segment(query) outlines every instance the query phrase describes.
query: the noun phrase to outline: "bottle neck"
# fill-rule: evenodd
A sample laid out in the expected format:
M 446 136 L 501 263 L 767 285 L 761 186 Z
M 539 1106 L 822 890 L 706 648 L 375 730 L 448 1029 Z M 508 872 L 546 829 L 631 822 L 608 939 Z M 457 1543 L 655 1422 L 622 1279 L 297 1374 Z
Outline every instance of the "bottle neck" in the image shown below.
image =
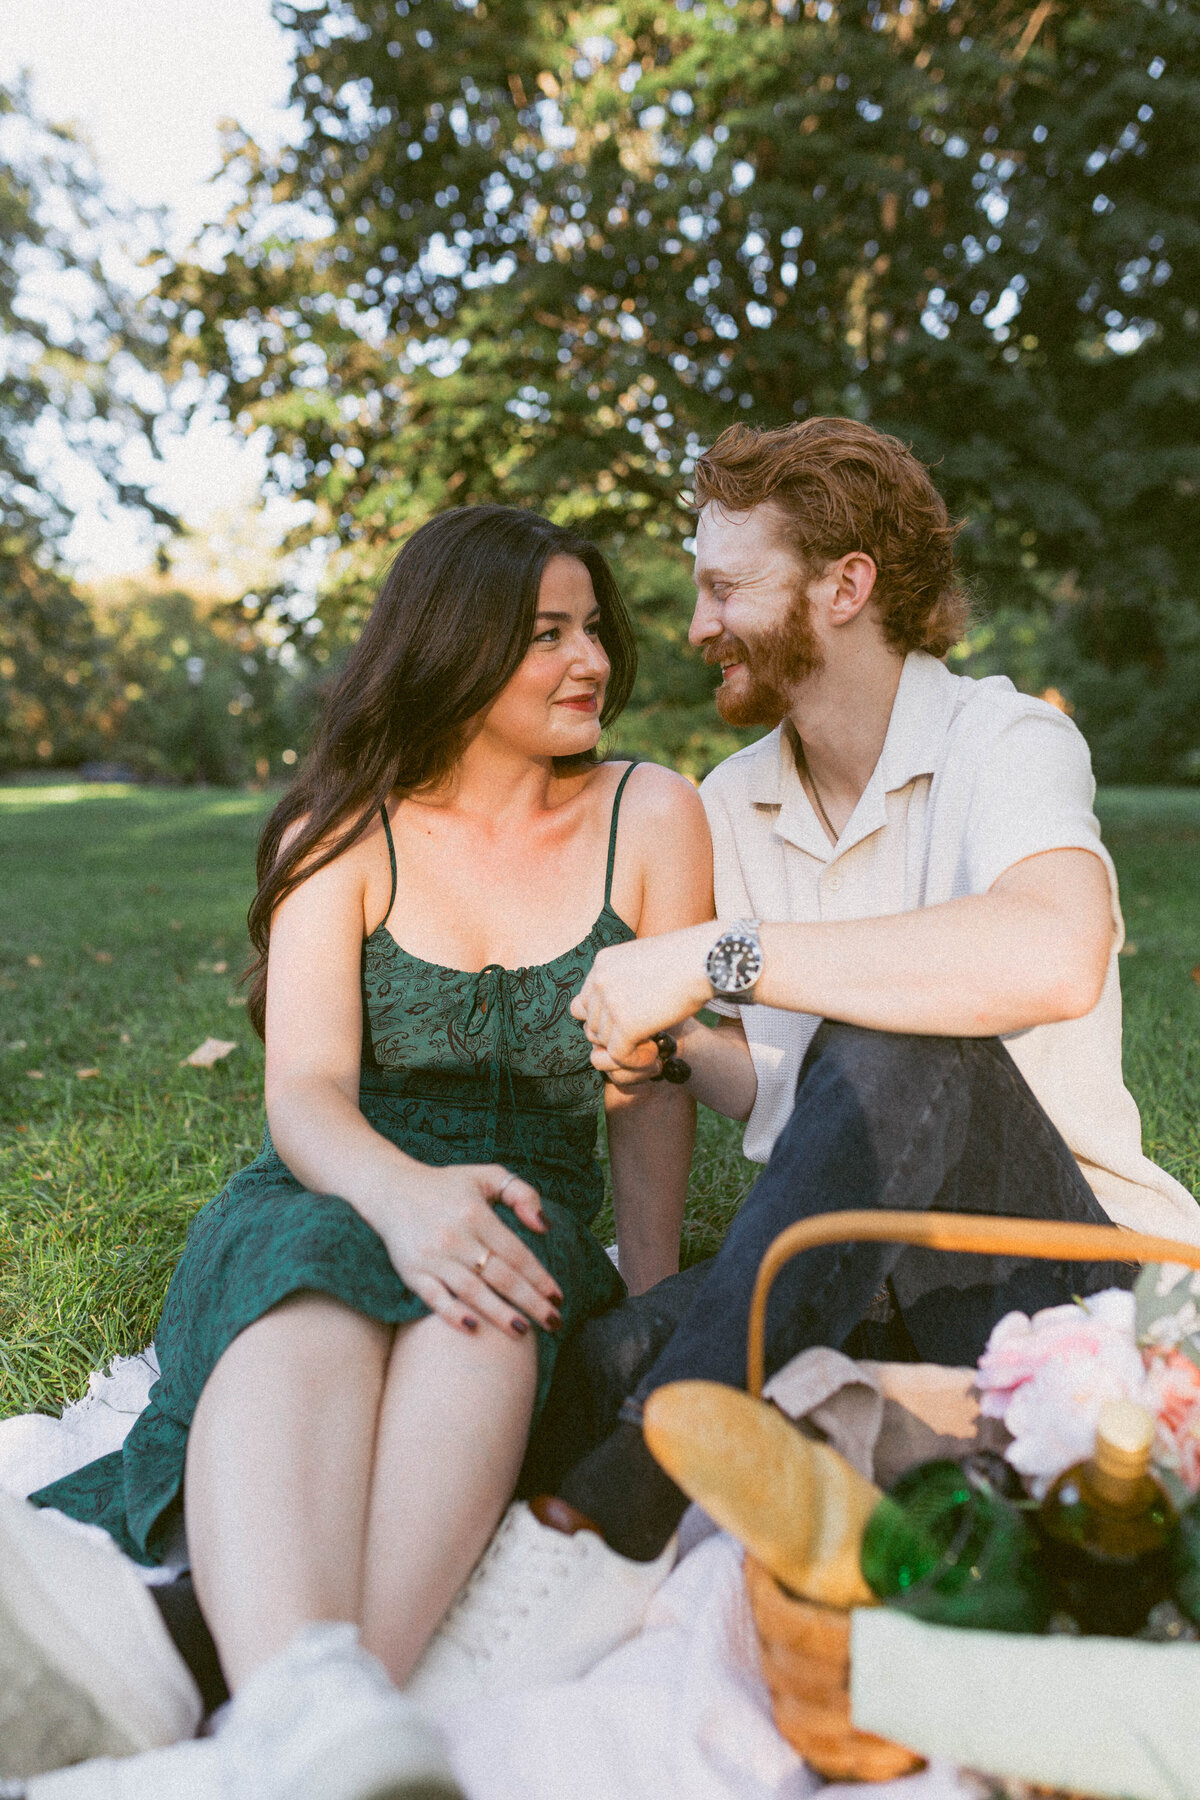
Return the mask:
M 1132 1510 L 1140 1503 L 1146 1483 L 1147 1465 L 1135 1471 L 1123 1470 L 1119 1472 L 1105 1465 L 1097 1455 L 1088 1463 L 1088 1481 L 1096 1496 L 1106 1504 L 1118 1510 Z

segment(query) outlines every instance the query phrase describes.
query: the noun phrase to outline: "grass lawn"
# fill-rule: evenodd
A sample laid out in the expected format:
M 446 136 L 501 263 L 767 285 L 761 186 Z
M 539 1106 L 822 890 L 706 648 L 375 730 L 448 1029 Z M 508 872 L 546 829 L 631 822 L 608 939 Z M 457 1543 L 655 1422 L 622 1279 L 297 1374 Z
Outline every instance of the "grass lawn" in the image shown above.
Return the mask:
M 57 1409 L 83 1391 L 89 1371 L 149 1340 L 189 1216 L 256 1152 L 261 1129 L 261 1049 L 236 998 L 256 837 L 268 796 L 219 791 L 32 784 L 0 788 L 0 1414 Z M 1147 1151 L 1200 1194 L 1200 962 L 1200 791 L 1113 790 L 1102 797 L 1102 821 L 1120 871 L 1132 953 L 1124 961 L 1127 1074 L 1142 1109 Z M 756 1171 L 741 1156 L 737 1128 L 703 1114 L 684 1259 L 708 1255 Z M 179 1064 L 208 1035 L 238 1043 L 230 1058 L 205 1071 Z

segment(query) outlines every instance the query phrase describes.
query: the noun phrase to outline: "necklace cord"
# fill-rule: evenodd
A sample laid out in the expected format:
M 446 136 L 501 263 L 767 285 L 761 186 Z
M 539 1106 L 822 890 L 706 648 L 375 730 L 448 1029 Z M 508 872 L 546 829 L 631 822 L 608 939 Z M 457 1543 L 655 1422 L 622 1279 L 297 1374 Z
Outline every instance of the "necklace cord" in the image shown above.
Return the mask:
M 807 777 L 819 816 L 832 841 L 836 845 L 839 835 L 832 823 L 823 802 L 802 742 L 797 733 L 796 740 L 799 749 L 804 773 Z

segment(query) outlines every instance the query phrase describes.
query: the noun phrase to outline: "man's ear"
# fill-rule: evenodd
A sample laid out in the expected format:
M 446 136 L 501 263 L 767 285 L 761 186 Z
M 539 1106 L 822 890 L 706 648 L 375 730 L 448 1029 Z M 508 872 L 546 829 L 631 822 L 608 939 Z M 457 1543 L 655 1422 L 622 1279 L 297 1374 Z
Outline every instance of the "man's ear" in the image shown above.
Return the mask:
M 823 581 L 829 588 L 827 615 L 830 625 L 836 627 L 848 624 L 858 617 L 870 599 L 877 581 L 877 566 L 866 552 L 854 551 L 832 562 L 825 571 Z

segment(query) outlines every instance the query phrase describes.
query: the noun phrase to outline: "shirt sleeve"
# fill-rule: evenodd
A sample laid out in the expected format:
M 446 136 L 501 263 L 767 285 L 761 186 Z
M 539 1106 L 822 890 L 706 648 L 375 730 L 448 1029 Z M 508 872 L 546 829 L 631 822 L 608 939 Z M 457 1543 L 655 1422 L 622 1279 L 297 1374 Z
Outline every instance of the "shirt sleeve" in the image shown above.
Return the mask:
M 1010 722 L 992 739 L 973 789 L 965 842 L 966 891 L 984 894 L 1004 872 L 1028 857 L 1055 849 L 1080 848 L 1098 855 L 1108 872 L 1115 919 L 1120 922 L 1115 871 L 1093 810 L 1095 787 L 1087 742 L 1069 718 L 1046 705 L 1030 701 L 1030 709 Z

